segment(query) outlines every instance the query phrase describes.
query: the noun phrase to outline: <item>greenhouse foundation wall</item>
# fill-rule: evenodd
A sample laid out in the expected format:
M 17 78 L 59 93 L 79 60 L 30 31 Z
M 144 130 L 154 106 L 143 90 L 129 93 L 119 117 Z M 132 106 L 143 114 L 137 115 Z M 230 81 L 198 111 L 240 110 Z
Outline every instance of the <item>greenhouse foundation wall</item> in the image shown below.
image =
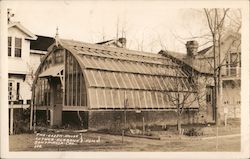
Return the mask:
M 112 131 L 124 129 L 125 125 L 125 113 L 126 115 L 126 128 L 135 128 L 142 127 L 143 125 L 147 127 L 156 126 L 168 126 L 176 125 L 177 123 L 177 113 L 174 111 L 143 111 L 139 112 L 133 111 L 125 111 L 127 112 L 121 111 L 89 111 L 88 129 L 93 130 L 112 130 Z M 205 116 L 201 117 L 198 111 L 190 110 L 188 111 L 184 111 L 182 115 L 182 124 L 205 124 L 206 122 Z

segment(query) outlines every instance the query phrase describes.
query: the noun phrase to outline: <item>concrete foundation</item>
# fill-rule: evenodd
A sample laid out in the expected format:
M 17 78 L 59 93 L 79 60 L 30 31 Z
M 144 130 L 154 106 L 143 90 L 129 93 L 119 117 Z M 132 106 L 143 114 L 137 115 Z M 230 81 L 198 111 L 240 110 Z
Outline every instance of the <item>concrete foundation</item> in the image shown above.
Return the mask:
M 143 117 L 144 119 L 144 124 L 148 126 L 157 125 L 176 125 L 177 123 L 177 116 L 175 111 L 142 111 L 138 113 L 134 111 L 126 111 L 126 127 L 133 128 L 137 127 L 141 127 L 143 122 Z M 124 111 L 90 111 L 89 114 L 89 121 L 88 128 L 97 130 L 104 129 L 109 129 L 117 130 L 122 129 L 125 125 Z M 197 111 L 184 111 L 182 117 L 182 124 L 188 124 L 203 123 L 203 121 L 198 119 L 197 116 Z

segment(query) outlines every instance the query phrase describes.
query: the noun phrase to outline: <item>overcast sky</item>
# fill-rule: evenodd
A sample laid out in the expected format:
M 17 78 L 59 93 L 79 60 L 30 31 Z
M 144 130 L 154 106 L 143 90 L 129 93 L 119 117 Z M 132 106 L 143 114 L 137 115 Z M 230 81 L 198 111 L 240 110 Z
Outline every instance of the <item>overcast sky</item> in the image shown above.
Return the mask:
M 138 1 L 134 2 L 130 1 L 119 1 L 117 2 L 111 1 L 34 1 L 28 0 L 30 1 L 8 1 L 8 8 L 11 8 L 15 16 L 12 20 L 21 22 L 21 24 L 35 34 L 55 37 L 56 29 L 58 25 L 59 31 L 59 37 L 64 38 L 78 40 L 92 43 L 115 38 L 117 37 L 117 27 L 120 38 L 122 35 L 122 29 L 127 39 L 127 47 L 134 50 L 143 49 L 144 51 L 157 52 L 164 48 L 171 51 L 186 52 L 185 47 L 185 43 L 189 37 L 201 35 L 202 33 L 207 32 L 206 21 L 204 18 L 204 14 L 200 8 L 190 9 L 190 7 L 195 6 L 190 3 L 179 3 L 174 5 L 168 1 Z

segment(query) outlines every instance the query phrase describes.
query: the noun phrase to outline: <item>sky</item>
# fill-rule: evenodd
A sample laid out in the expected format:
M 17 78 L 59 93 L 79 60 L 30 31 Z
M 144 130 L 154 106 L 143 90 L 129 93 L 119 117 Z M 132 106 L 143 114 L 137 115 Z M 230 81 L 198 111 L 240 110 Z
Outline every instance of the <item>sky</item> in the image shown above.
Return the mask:
M 127 48 L 135 50 L 141 50 L 156 53 L 163 49 L 185 53 L 186 51 L 185 44 L 187 40 L 192 40 L 191 36 L 198 36 L 208 32 L 208 28 L 206 24 L 205 14 L 200 7 L 191 8 L 191 5 L 184 7 L 183 3 L 178 3 L 174 5 L 168 1 L 75 1 L 53 1 L 49 0 L 43 1 L 8 1 L 7 5 L 15 15 L 12 19 L 12 21 L 20 21 L 20 23 L 34 34 L 55 37 L 57 26 L 59 30 L 59 37 L 67 39 L 79 40 L 85 42 L 93 43 L 116 38 L 118 32 L 118 37 L 127 37 Z M 199 48 L 200 50 L 206 46 L 204 46 Z

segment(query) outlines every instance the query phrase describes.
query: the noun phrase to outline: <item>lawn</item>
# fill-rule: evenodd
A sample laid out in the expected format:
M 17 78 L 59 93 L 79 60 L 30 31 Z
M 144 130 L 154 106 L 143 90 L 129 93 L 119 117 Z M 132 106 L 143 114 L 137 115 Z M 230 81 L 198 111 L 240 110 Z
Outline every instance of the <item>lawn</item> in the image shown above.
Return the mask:
M 215 136 L 216 132 L 216 127 L 211 127 L 209 130 L 207 135 L 191 137 L 185 136 L 179 136 L 167 131 L 152 132 L 159 135 L 162 140 L 157 140 L 141 138 L 130 137 L 118 135 L 104 134 L 106 133 L 88 132 L 82 133 L 85 141 L 76 145 L 45 145 L 41 148 L 34 148 L 34 143 L 36 139 L 36 134 L 21 134 L 13 135 L 9 136 L 10 151 L 84 151 L 124 151 L 151 151 L 155 152 L 184 151 L 201 151 L 205 152 L 216 151 L 240 151 L 240 135 L 234 135 L 240 133 L 240 127 L 223 127 L 223 126 L 218 129 L 219 136 L 232 135 L 227 137 L 218 137 L 218 140 Z M 92 140 L 96 140 L 101 139 L 97 142 L 91 142 Z

